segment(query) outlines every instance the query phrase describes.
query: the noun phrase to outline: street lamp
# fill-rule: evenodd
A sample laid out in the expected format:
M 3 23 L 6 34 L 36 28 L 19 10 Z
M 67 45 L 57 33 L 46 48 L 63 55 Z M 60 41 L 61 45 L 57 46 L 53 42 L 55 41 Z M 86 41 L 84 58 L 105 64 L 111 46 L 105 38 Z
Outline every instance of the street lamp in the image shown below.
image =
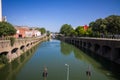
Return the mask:
M 69 80 L 69 65 L 67 64 L 64 65 L 67 66 L 67 80 Z

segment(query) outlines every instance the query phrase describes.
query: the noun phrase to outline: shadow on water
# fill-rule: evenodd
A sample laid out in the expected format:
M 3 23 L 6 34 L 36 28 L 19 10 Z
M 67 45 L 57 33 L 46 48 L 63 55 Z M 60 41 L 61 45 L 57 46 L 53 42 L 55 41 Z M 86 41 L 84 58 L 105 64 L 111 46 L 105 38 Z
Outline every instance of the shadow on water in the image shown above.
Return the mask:
M 64 55 L 68 55 L 71 54 L 72 50 L 74 53 L 74 55 L 76 59 L 82 60 L 90 64 L 94 67 L 94 69 L 102 73 L 107 76 L 110 80 L 112 79 L 113 80 L 112 78 L 119 80 L 120 80 L 120 68 L 119 70 L 120 66 L 120 65 L 114 63 L 110 61 L 105 59 L 106 58 L 100 57 L 100 56 L 95 54 L 95 53 L 92 52 L 82 48 L 79 48 L 75 49 L 77 48 L 73 46 L 64 42 L 61 42 L 61 51 Z
M 4 67 L 0 69 L 0 80 L 16 80 L 17 73 L 18 73 L 25 64 L 32 56 L 34 52 L 35 52 L 38 47 L 38 45 L 35 46 L 26 52 L 24 53 L 19 57 L 12 62 L 8 64 Z
M 119 80 L 120 80 L 120 65 L 110 61 L 111 60 L 107 60 L 107 59 L 100 56 L 88 50 L 84 49 L 82 49 L 83 52 L 87 54 L 87 55 L 91 57 L 102 65 L 103 66 L 98 68 L 104 71 L 105 70 L 109 71 L 109 73 L 105 74 L 109 77 L 113 77 Z

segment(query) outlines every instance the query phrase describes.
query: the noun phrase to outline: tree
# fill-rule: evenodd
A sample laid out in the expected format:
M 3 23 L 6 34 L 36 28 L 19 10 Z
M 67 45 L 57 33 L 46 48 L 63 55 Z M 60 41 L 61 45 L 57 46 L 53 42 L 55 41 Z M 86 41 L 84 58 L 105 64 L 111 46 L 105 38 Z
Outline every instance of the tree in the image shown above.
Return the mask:
M 42 34 L 46 33 L 46 29 L 44 28 L 40 28 L 41 34 Z
M 83 26 L 79 26 L 74 30 L 76 31 L 78 36 L 84 36 L 85 34 L 85 32 Z
M 101 18 L 96 20 L 95 22 L 91 22 L 89 25 L 92 29 L 93 32 L 96 36 L 96 33 L 98 37 L 100 34 L 107 35 L 109 33 L 110 34 L 114 34 L 112 35 L 116 34 L 120 34 L 120 16 L 116 15 L 111 15 L 105 18 L 106 19 L 101 19 Z
M 66 24 L 62 25 L 62 26 L 60 30 L 60 33 L 65 35 L 66 36 L 70 36 L 72 34 L 73 30 L 72 26 L 67 24 Z
M 101 19 L 97 19 L 95 22 L 91 22 L 89 25 L 92 29 L 94 32 L 105 33 L 106 31 L 106 29 L 107 25 L 106 27 L 107 21 L 108 20 L 103 19 L 99 18 Z
M 47 36 L 50 36 L 51 32 L 49 31 L 47 31 Z
M 97 36 L 104 35 L 107 31 L 107 23 L 108 23 L 106 19 L 100 19 L 102 18 L 98 19 L 94 22 L 91 22 L 89 25 L 96 37 Z
M 95 26 L 95 22 L 93 21 L 89 23 L 89 27 L 92 28 Z
M 0 22 L 0 37 L 5 36 L 10 36 L 16 34 L 16 29 L 12 26 L 13 25 L 7 22 Z
M 41 33 L 42 34 L 46 33 L 46 29 L 44 28 L 36 28 L 37 31 L 38 29 Z
M 91 36 L 92 38 L 93 34 L 92 29 L 90 28 L 88 28 L 85 33 L 86 36 Z
M 116 34 L 120 34 L 120 16 L 116 15 L 111 15 L 105 18 L 106 19 L 108 23 L 107 24 L 107 30 L 109 33 Z
M 96 25 L 95 26 L 97 27 L 97 31 L 100 33 L 105 33 L 106 29 L 106 27 L 107 21 L 104 19 L 100 19 L 102 18 L 98 19 L 97 19 L 95 23 Z
M 73 29 L 71 33 L 72 38 L 74 35 L 74 37 L 78 35 L 78 33 Z

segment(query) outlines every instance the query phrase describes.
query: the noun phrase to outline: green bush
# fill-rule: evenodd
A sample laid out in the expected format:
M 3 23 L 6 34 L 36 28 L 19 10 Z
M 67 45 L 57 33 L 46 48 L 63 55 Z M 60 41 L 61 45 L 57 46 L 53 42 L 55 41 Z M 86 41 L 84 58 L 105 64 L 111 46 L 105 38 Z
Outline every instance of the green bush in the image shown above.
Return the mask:
M 8 59 L 6 56 L 7 55 L 1 55 L 0 58 L 0 63 L 7 64 L 9 60 Z
M 12 38 L 11 36 L 10 41 L 11 46 L 13 46 L 15 42 L 15 38 L 13 36 Z

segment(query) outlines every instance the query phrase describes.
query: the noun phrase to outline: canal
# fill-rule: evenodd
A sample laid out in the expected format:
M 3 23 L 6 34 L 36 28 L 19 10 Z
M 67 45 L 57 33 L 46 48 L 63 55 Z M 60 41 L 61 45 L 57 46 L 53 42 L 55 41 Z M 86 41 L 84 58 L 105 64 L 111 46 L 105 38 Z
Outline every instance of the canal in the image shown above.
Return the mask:
M 62 42 L 58 40 L 51 40 L 49 41 L 43 42 L 31 49 L 11 63 L 5 66 L 4 68 L 0 69 L 0 80 L 67 80 L 67 77 L 69 77 L 69 80 L 120 80 L 120 71 L 119 66 L 115 64 L 96 56 L 92 53 L 86 52 L 79 49 L 69 44 Z M 42 75 L 44 68 L 45 67 L 47 67 L 48 75 L 46 79 L 43 78 Z M 86 71 L 89 69 L 91 72 L 91 77 L 86 76 Z M 69 68 L 69 75 L 68 72 L 68 66 Z

